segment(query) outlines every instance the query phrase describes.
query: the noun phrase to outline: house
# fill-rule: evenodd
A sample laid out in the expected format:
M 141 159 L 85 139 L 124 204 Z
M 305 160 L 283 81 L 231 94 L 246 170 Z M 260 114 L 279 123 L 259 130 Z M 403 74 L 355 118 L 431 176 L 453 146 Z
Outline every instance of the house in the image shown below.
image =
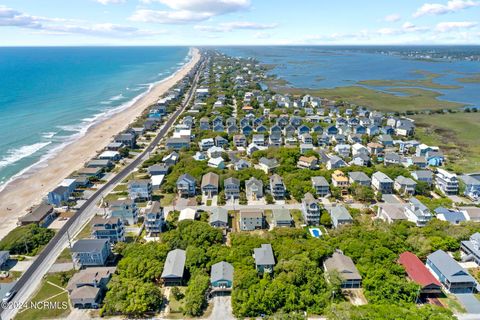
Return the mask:
M 75 308 L 84 309 L 95 309 L 100 307 L 104 293 L 107 289 L 107 285 L 111 278 L 115 270 L 115 267 L 92 267 L 81 270 L 73 275 L 69 281 L 66 288 L 69 294 L 72 306 Z
M 316 225 L 320 224 L 321 208 L 319 201 L 315 199 L 311 193 L 306 193 L 303 199 L 302 200 L 302 212 L 303 218 L 306 224 L 309 225 Z
M 177 150 L 181 150 L 183 148 L 189 148 L 190 146 L 190 139 L 188 138 L 169 138 L 168 140 L 167 138 L 166 145 L 167 149 Z
M 114 164 L 111 160 L 105 159 L 107 160 L 98 159 L 94 159 L 90 161 L 86 164 L 87 169 L 88 168 L 94 168 L 109 169 L 113 167 L 114 165 Z
M 371 183 L 371 179 L 363 172 L 357 172 L 353 171 L 348 173 L 349 180 L 349 184 L 355 184 L 353 183 L 363 186 L 370 187 Z
M 161 276 L 161 280 L 162 279 L 165 286 L 177 286 L 183 284 L 183 279 L 185 267 L 186 255 L 186 251 L 179 249 L 175 249 L 168 252 L 167 256 Z
M 467 220 L 467 221 L 480 222 L 480 208 L 472 206 L 468 206 L 470 207 L 459 207 L 459 210 L 463 213 Z
M 233 143 L 235 147 L 246 147 L 247 143 L 247 141 L 245 135 L 241 134 L 238 134 L 233 136 Z
M 470 236 L 469 240 L 461 241 L 461 248 L 460 246 L 461 251 L 465 254 L 465 257 L 463 257 L 462 261 L 473 261 L 478 265 L 480 265 L 480 233 L 476 232 Z
M 69 200 L 71 193 L 68 187 L 66 186 L 59 185 L 53 190 L 48 193 L 48 203 L 57 207 L 61 206 L 63 204 L 69 201 Z
M 391 194 L 393 193 L 394 181 L 392 180 L 386 175 L 382 172 L 378 171 L 372 175 L 372 185 L 377 191 L 382 193 L 383 194 Z
M 416 186 L 417 184 L 413 179 L 404 177 L 405 176 L 399 176 L 395 179 L 394 184 L 394 189 L 399 193 L 405 195 L 411 195 L 415 194 Z
M 156 164 L 148 167 L 147 171 L 151 176 L 158 175 L 166 175 L 169 173 L 170 167 L 165 164 L 161 163 L 162 164 Z
M 210 158 L 207 163 L 208 166 L 214 168 L 220 169 L 224 169 L 225 167 L 225 162 L 223 158 L 221 157 L 213 157 L 215 158 Z
M 363 154 L 368 155 L 369 153 L 368 149 L 366 147 L 359 143 L 356 143 L 351 146 L 352 151 L 352 155 L 354 156 L 359 154 Z
M 283 179 L 278 174 L 274 174 L 269 178 L 270 184 L 270 191 L 274 199 L 282 199 L 285 197 L 286 193 L 286 188 L 283 182 Z
M 245 169 L 251 167 L 251 163 L 243 159 L 240 159 L 234 163 L 234 169 L 238 171 L 239 170 Z
M 323 264 L 326 273 L 336 273 L 340 276 L 341 280 L 341 289 L 350 289 L 361 288 L 362 278 L 358 270 L 350 257 L 344 255 L 341 251 L 338 250 L 333 253 L 332 257 L 326 259 Z
M 388 223 L 393 223 L 397 221 L 406 220 L 408 219 L 405 213 L 405 205 L 391 204 L 383 203 L 378 205 L 377 214 L 377 218 L 385 221 Z
M 241 132 L 246 136 L 248 136 L 253 133 L 253 129 L 250 125 L 246 125 L 241 128 Z
M 328 196 L 330 192 L 329 189 L 329 184 L 325 177 L 321 176 L 315 176 L 311 178 L 312 184 L 312 185 L 315 190 L 316 195 L 321 196 L 319 197 L 324 197 Z
M 350 156 L 350 152 L 351 146 L 347 144 L 337 144 L 334 148 L 335 151 L 340 157 L 345 158 Z
M 302 143 L 301 145 L 300 143 L 300 151 L 303 155 L 304 154 L 310 151 L 313 151 L 314 147 L 313 144 L 309 143 L 311 144 L 306 143 Z
M 258 229 L 263 229 L 265 224 L 265 220 L 263 212 L 263 210 L 249 209 L 242 209 L 244 210 L 240 210 L 240 230 L 245 231 L 252 231 Z
M 114 243 L 121 242 L 125 241 L 125 232 L 124 225 L 121 219 L 117 217 L 103 218 L 98 216 L 93 219 L 92 224 L 92 238 L 97 239 L 106 239 L 110 241 L 110 243 Z
M 178 221 L 191 220 L 196 220 L 197 216 L 197 211 L 196 209 L 187 207 L 181 210 L 179 216 Z
M 210 225 L 214 227 L 221 228 L 227 228 L 228 226 L 228 212 L 226 209 L 219 207 L 215 207 L 210 210 L 211 212 L 209 220 Z
M 214 291 L 225 289 L 231 289 L 233 285 L 234 268 L 230 263 L 223 261 L 217 263 L 212 265 L 211 270 L 210 284 Z
M 333 186 L 341 189 L 342 194 L 344 195 L 348 193 L 349 181 L 349 180 L 343 172 L 339 170 L 335 170 L 331 175 L 332 181 Z
M 199 143 L 199 147 L 201 151 L 205 151 L 214 146 L 215 146 L 215 143 L 213 138 L 208 138 L 206 139 L 202 139 Z
M 169 166 L 169 167 L 174 165 L 178 162 L 179 158 L 179 154 L 178 153 L 174 151 L 167 155 L 162 158 L 162 162 L 166 164 L 165 165 Z
M 305 156 L 300 156 L 298 161 L 297 163 L 297 167 L 303 169 L 309 169 L 313 170 L 318 169 L 318 161 L 316 157 L 314 156 L 307 157 Z
M 218 194 L 219 180 L 219 175 L 215 173 L 210 172 L 202 176 L 201 188 L 202 194 L 210 198 Z
M 279 165 L 278 161 L 274 158 L 268 159 L 270 158 L 268 158 L 263 157 L 259 159 L 259 165 L 260 169 L 264 171 L 267 175 L 268 174 L 274 171 Z
M 448 209 L 443 207 L 439 207 L 434 210 L 436 218 L 443 221 L 447 221 L 452 224 L 457 225 L 464 221 L 467 221 L 467 219 L 463 212 L 456 210 Z
M 391 152 L 387 153 L 386 153 L 384 157 L 384 164 L 385 166 L 392 165 L 400 165 L 401 161 L 401 158 L 399 154 Z
M 165 225 L 165 220 L 163 208 L 160 206 L 160 202 L 154 200 L 152 203 L 145 211 L 144 227 L 146 232 L 151 235 L 156 235 L 162 232 L 162 230 Z
M 276 147 L 278 147 L 282 145 L 282 139 L 281 134 L 274 133 L 269 136 L 269 146 Z
M 262 273 L 272 273 L 275 265 L 275 260 L 272 248 L 270 244 L 262 244 L 260 248 L 254 248 L 254 252 L 253 256 L 255 260 L 255 264 L 257 272 Z
M 417 226 L 422 227 L 426 225 L 433 217 L 429 209 L 421 202 L 417 198 L 411 197 L 408 204 L 405 208 L 405 213 L 409 221 L 414 222 Z
M 336 228 L 338 228 L 343 225 L 353 223 L 353 219 L 347 209 L 343 206 L 335 206 L 328 209 L 332 222 L 333 226 Z
M 93 266 L 101 266 L 105 265 L 107 260 L 111 253 L 110 243 L 109 240 L 103 239 L 80 239 L 74 243 L 71 249 L 72 259 L 75 265 L 80 267 Z
M 176 183 L 177 192 L 183 197 L 191 197 L 195 196 L 196 192 L 196 182 L 195 178 L 188 174 L 182 174 L 178 179 Z
M 308 133 L 304 133 L 300 135 L 300 138 L 303 144 L 306 144 L 313 145 L 313 140 L 312 136 Z
M 119 161 L 121 158 L 121 156 L 119 152 L 117 151 L 112 151 L 108 150 L 103 152 L 99 155 L 98 154 L 98 159 L 103 160 L 109 160 L 113 162 Z
M 135 148 L 136 144 L 136 136 L 132 133 L 123 133 L 118 135 L 117 135 L 114 140 L 117 143 L 121 143 L 128 148 L 133 149 Z
M 224 190 L 226 199 L 235 199 L 239 198 L 240 194 L 240 180 L 236 178 L 231 177 L 224 180 Z
M 422 262 L 416 255 L 408 251 L 403 253 L 399 255 L 398 263 L 402 265 L 404 268 L 408 278 L 416 284 L 420 286 L 420 294 L 425 295 L 436 295 L 442 293 L 441 288 L 441 284 L 430 272 Z
M 53 207 L 47 203 L 43 202 L 39 205 L 34 207 L 25 215 L 19 218 L 18 221 L 20 225 L 26 225 L 34 223 L 42 227 L 46 227 L 55 219 L 57 215 Z
M 262 198 L 263 196 L 263 182 L 253 177 L 252 177 L 245 181 L 245 183 L 246 195 L 248 199 L 256 200 Z
M 223 148 L 215 146 L 211 146 L 207 151 L 207 154 L 209 158 L 215 158 L 222 157 L 222 155 L 225 151 Z
M 252 143 L 256 144 L 258 146 L 265 146 L 265 138 L 263 134 L 254 134 L 252 138 Z
M 436 187 L 442 191 L 445 195 L 454 195 L 458 194 L 459 188 L 459 184 L 457 176 L 455 173 L 451 173 L 443 169 L 439 168 L 438 167 L 435 177 L 435 183 Z
M 331 155 L 333 156 L 330 156 L 328 160 L 327 159 L 326 168 L 329 170 L 338 169 L 347 166 L 347 165 L 344 160 L 339 157 L 335 155 Z
M 215 146 L 223 148 L 223 147 L 228 146 L 229 142 L 228 140 L 220 136 L 217 136 L 214 138 Z
M 152 184 L 150 180 L 148 179 L 140 179 L 138 180 L 133 180 L 129 181 L 128 185 L 128 189 L 129 197 L 134 201 L 141 200 L 145 200 L 149 201 L 151 199 L 152 191 Z
M 433 166 L 437 167 L 438 166 L 442 166 L 444 162 L 444 156 L 442 152 L 440 151 L 428 151 L 425 156 L 427 162 L 429 166 Z
M 276 227 L 291 227 L 292 225 L 292 218 L 288 209 L 273 209 L 272 212 L 272 218 L 273 226 Z
M 432 185 L 433 181 L 433 172 L 432 172 L 428 170 L 417 170 L 419 171 L 414 171 L 411 173 L 413 178 L 418 181 L 424 182 L 428 184 L 428 185 Z
M 124 224 L 131 225 L 135 225 L 138 221 L 138 210 L 136 205 L 134 201 L 130 199 L 126 200 L 116 200 L 109 203 L 109 215 L 112 217 L 116 217 L 121 219 Z
M 432 273 L 442 284 L 446 291 L 450 293 L 473 293 L 477 285 L 475 279 L 452 258 L 452 257 L 442 250 L 438 250 L 427 256 L 426 266 Z
M 474 201 L 476 201 L 480 199 L 480 178 L 477 179 L 477 178 L 471 175 L 462 175 L 458 178 L 463 182 L 465 186 L 464 191 L 464 195 Z

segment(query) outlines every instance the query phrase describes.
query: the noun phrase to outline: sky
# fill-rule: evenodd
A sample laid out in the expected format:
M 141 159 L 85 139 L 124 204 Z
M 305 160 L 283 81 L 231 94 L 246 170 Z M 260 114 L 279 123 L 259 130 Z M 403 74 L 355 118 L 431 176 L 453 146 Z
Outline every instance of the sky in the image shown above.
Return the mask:
M 311 0 L 104 0 L 0 0 L 0 46 L 124 45 L 344 45 L 455 44 L 480 44 L 480 0 L 432 0 L 428 1 L 412 0 L 339 0 L 335 1 Z

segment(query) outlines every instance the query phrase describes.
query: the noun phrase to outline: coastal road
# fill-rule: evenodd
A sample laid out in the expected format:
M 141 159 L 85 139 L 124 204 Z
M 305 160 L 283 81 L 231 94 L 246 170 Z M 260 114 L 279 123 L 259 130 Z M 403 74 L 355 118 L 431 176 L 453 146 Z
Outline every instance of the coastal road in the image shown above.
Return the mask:
M 69 243 L 71 236 L 77 234 L 83 227 L 92 218 L 96 211 L 96 204 L 139 166 L 157 146 L 166 135 L 179 116 L 183 113 L 192 101 L 202 68 L 204 67 L 202 56 L 196 66 L 191 70 L 195 70 L 195 75 L 190 88 L 184 98 L 183 105 L 179 108 L 170 116 L 157 135 L 146 149 L 136 157 L 133 161 L 93 194 L 65 224 L 45 247 L 32 264 L 21 277 L 11 290 L 18 292 L 11 301 L 8 306 L 1 306 L 0 312 L 1 312 L 0 318 L 5 320 L 13 318 L 20 309 L 14 306 L 20 306 L 28 301 L 40 284 L 43 277 L 44 276 L 60 254 Z

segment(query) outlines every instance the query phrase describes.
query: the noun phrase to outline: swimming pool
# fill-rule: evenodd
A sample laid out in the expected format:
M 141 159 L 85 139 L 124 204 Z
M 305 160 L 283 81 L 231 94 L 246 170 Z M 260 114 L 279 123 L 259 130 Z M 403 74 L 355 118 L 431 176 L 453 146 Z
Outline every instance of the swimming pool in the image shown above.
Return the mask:
M 314 237 L 318 238 L 322 236 L 322 233 L 320 229 L 318 228 L 310 228 L 309 231 L 312 236 L 313 237 Z

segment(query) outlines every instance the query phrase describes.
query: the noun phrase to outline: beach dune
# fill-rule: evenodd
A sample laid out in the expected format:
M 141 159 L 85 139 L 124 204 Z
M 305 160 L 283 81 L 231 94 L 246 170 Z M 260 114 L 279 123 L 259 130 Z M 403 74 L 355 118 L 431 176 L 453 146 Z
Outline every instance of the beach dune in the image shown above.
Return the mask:
M 64 148 L 54 157 L 50 159 L 41 167 L 33 168 L 24 175 L 9 183 L 0 193 L 0 239 L 10 232 L 16 225 L 18 218 L 26 213 L 30 207 L 37 204 L 66 177 L 74 171 L 79 169 L 99 151 L 106 147 L 113 137 L 126 128 L 149 106 L 191 71 L 200 58 L 198 49 L 193 48 L 191 59 L 176 73 L 162 82 L 156 84 L 150 91 L 128 108 L 97 124 L 89 129 L 85 135 Z

